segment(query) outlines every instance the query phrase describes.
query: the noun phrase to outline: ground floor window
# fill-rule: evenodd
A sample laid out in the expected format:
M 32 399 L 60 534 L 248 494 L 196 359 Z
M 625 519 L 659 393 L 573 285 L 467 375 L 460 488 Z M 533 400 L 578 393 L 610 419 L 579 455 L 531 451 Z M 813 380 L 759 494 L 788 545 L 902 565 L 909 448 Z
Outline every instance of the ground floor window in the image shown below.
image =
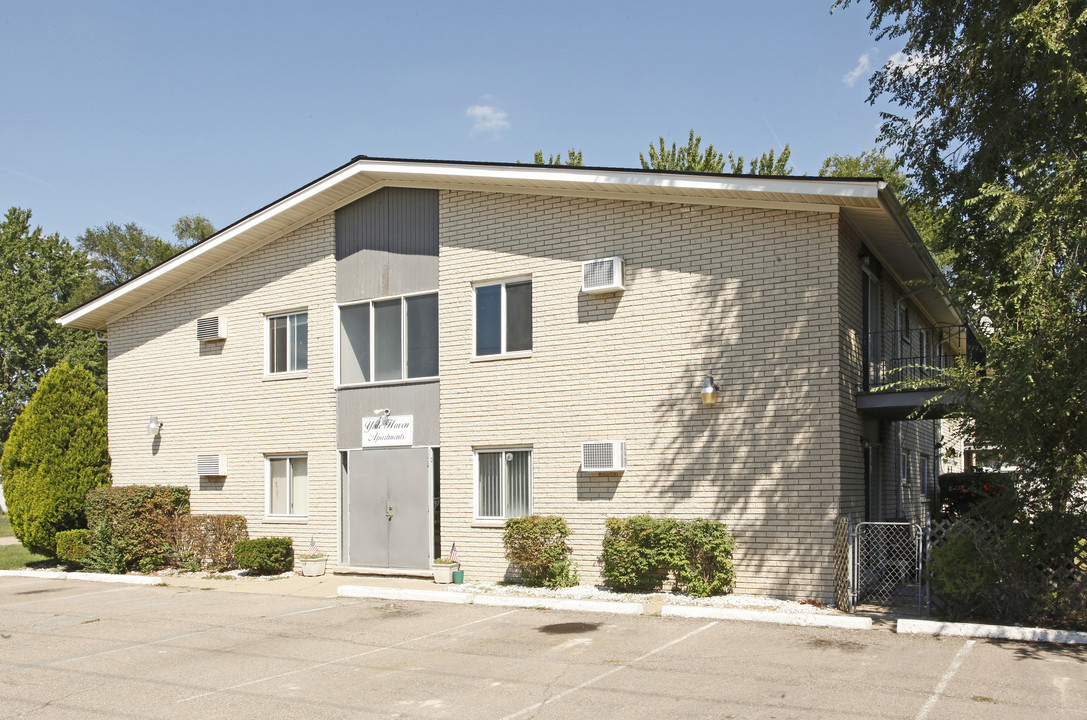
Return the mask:
M 297 456 L 268 456 L 267 461 L 268 489 L 267 494 L 267 514 L 282 516 L 306 516 L 308 512 L 308 458 L 304 455 Z
M 532 474 L 532 449 L 519 449 L 482 450 L 476 451 L 477 500 L 476 517 L 482 519 L 503 519 L 531 514 Z

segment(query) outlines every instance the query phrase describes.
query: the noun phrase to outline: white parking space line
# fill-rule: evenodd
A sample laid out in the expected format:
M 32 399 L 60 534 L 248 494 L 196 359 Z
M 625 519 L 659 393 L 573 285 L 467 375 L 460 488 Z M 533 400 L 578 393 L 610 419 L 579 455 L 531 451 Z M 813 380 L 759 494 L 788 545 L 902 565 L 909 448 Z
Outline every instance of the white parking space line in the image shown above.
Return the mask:
M 5 609 L 15 607 L 21 607 L 27 605 L 66 600 L 94 595 L 121 592 L 132 590 L 140 586 L 128 586 L 109 590 L 97 591 L 72 595 L 60 596 L 48 598 L 41 598 L 34 600 L 16 603 L 0 604 L 0 609 Z
M 629 662 L 612 669 L 578 685 L 504 717 L 500 720 L 511 720 L 533 711 L 592 685 L 666 649 L 680 643 L 717 624 L 718 620 L 707 624 L 650 651 Z
M 58 665 L 124 651 L 138 649 L 198 635 L 230 629 L 252 624 L 271 620 L 357 604 L 357 602 L 343 602 L 330 605 L 257 618 L 249 620 L 179 634 L 157 640 L 114 648 L 60 659 L 13 667 L 6 670 L 0 670 L 0 676 L 20 671 Z
M 972 639 L 967 641 L 957 653 L 941 678 L 936 688 L 933 693 L 915 716 L 915 720 L 923 720 L 932 709 L 961 665 L 966 656 L 976 641 Z
M 511 610 L 502 613 L 408 639 L 389 645 L 371 649 L 366 651 L 330 660 L 278 674 L 272 675 L 181 699 L 175 702 L 181 703 L 222 693 L 320 668 L 396 648 L 407 644 L 499 618 L 518 612 L 518 610 Z

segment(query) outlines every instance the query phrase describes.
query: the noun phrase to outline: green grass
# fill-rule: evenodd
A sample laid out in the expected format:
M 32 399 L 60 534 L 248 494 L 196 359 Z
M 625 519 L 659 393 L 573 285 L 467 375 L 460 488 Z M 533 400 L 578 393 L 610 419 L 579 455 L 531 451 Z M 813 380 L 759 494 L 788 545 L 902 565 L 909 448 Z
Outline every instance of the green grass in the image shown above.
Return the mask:
M 9 546 L 0 546 L 0 570 L 18 569 L 25 567 L 52 567 L 58 563 L 54 560 L 28 551 L 21 545 L 13 545 Z
M 13 534 L 7 514 L 0 513 L 0 537 L 6 537 L 13 536 Z

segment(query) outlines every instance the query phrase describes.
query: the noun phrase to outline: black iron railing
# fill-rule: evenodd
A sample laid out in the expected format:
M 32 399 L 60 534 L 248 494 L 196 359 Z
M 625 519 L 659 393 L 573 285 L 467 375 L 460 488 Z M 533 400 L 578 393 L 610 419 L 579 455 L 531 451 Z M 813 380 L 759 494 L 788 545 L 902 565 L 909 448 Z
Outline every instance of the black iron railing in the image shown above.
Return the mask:
M 865 333 L 864 352 L 867 377 L 866 389 L 873 392 L 936 389 L 946 386 L 946 371 L 964 361 L 982 362 L 984 358 L 979 344 L 971 329 L 964 325 L 942 325 L 933 327 L 912 327 L 905 330 L 891 330 Z

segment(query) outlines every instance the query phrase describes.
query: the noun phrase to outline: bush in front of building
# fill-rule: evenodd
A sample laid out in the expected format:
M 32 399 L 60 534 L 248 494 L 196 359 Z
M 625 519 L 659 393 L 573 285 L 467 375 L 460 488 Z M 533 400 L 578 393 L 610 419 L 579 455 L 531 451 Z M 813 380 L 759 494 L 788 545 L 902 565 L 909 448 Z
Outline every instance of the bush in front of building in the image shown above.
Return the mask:
M 91 550 L 83 565 L 96 571 L 112 573 L 122 573 L 135 569 L 145 573 L 172 563 L 176 560 L 175 531 L 181 516 L 188 514 L 190 492 L 188 487 L 133 485 L 99 488 L 87 493 L 86 508 Z
M 702 519 L 679 520 L 642 515 L 623 519 L 607 518 L 603 545 L 603 574 L 607 585 L 621 592 L 659 590 L 671 576 L 674 580 L 674 588 L 699 597 L 731 593 L 735 582 L 735 570 L 732 558 L 735 547 L 734 538 L 723 522 Z
M 980 503 L 990 498 L 1014 491 L 1014 479 L 1011 473 L 995 472 L 980 470 L 972 470 L 964 473 L 946 473 L 939 476 L 938 481 L 942 514 L 957 517 L 961 516 L 969 512 Z
M 1082 629 L 1087 623 L 1087 515 L 1046 511 L 1027 518 L 1012 497 L 998 496 L 981 502 L 951 525 L 933 545 L 929 566 L 934 600 L 943 615 L 953 620 L 968 619 L 1009 624 L 1015 623 L 1066 627 Z
M 28 550 L 51 557 L 56 556 L 56 533 L 86 527 L 84 502 L 87 491 L 110 484 L 110 468 L 106 431 L 106 397 L 88 370 L 60 363 L 44 377 L 27 405 L 18 416 L 3 449 L 0 470 L 13 533 Z
M 175 535 L 175 545 L 178 564 L 193 570 L 226 570 L 238 567 L 234 552 L 234 546 L 238 541 L 248 539 L 247 523 L 242 515 L 181 515 L 178 519 Z
M 274 538 L 267 537 L 239 541 L 234 545 L 233 552 L 239 567 L 263 575 L 281 574 L 292 570 L 294 563 L 292 538 Z
M 572 586 L 578 584 L 578 574 L 576 566 L 570 559 L 571 549 L 566 543 L 570 531 L 565 520 L 560 516 L 530 515 L 506 519 L 503 539 L 506 558 L 518 569 L 523 583 L 529 586 L 545 586 L 553 588 Z
M 56 558 L 70 565 L 82 566 L 89 553 L 90 548 L 89 541 L 89 533 L 85 528 L 58 532 L 56 538 Z

